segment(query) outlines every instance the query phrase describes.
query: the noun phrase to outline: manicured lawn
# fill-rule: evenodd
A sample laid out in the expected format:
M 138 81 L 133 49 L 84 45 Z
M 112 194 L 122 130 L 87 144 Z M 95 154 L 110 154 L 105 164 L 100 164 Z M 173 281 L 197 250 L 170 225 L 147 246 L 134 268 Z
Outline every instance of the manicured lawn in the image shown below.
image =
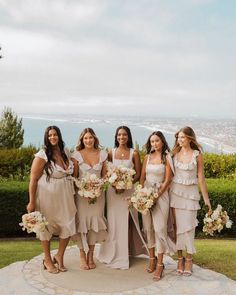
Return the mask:
M 195 243 L 197 250 L 197 254 L 194 255 L 194 263 L 204 268 L 207 268 L 224 274 L 232 279 L 236 280 L 236 240 L 210 239 L 196 239 Z M 29 260 L 33 257 L 42 253 L 42 250 L 40 242 L 36 240 L 7 240 L 9 241 L 0 240 L 0 268 L 1 268 L 10 264 L 17 261 Z M 58 245 L 58 241 L 52 241 L 52 249 L 56 249 Z

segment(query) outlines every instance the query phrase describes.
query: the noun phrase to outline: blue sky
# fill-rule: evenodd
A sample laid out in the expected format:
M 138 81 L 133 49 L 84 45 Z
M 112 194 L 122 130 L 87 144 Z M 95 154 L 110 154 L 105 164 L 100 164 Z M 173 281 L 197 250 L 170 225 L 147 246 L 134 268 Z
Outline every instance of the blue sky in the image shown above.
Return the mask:
M 82 0 L 0 0 L 0 42 L 4 58 L 0 60 L 0 109 L 8 105 L 19 113 L 54 113 L 119 114 L 173 116 L 235 117 L 236 101 L 236 52 L 236 1 L 196 0 L 160 1 L 142 0 L 109 0 Z

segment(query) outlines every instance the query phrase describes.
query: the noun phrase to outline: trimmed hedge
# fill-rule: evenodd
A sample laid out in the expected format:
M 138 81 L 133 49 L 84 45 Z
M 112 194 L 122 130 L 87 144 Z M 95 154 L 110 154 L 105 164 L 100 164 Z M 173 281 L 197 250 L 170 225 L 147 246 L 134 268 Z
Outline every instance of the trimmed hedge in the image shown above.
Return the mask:
M 0 182 L 0 217 L 1 221 L 0 226 L 0 237 L 13 236 L 23 236 L 27 234 L 22 231 L 18 223 L 21 222 L 21 217 L 26 211 L 26 206 L 28 202 L 28 182 L 10 181 Z M 217 204 L 221 204 L 223 207 L 223 209 L 227 211 L 229 215 L 231 220 L 233 221 L 233 225 L 231 229 L 223 230 L 221 235 L 226 235 L 232 237 L 236 237 L 236 182 L 227 180 L 219 179 L 207 179 L 208 189 L 213 209 L 216 209 Z M 201 233 L 202 228 L 203 224 L 202 220 L 203 220 L 205 213 L 203 203 L 201 199 L 201 205 L 202 209 L 198 211 L 198 216 L 199 224 L 197 229 L 197 233 Z

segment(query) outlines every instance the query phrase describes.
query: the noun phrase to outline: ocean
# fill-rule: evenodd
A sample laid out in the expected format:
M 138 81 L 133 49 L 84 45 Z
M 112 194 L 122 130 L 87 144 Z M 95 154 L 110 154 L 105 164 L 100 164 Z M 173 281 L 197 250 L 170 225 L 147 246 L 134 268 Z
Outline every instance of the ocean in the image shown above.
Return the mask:
M 65 115 L 42 115 L 31 116 L 33 115 L 22 115 L 24 132 L 24 146 L 33 145 L 39 148 L 43 145 L 44 130 L 51 125 L 55 125 L 59 127 L 62 133 L 63 139 L 66 145 L 69 149 L 73 148 L 77 143 L 79 136 L 83 129 L 89 127 L 93 129 L 98 137 L 101 145 L 110 148 L 114 146 L 114 137 L 116 128 L 121 125 L 127 125 L 131 130 L 134 144 L 138 143 L 140 148 L 145 144 L 149 135 L 155 130 L 161 130 L 165 136 L 170 148 L 172 148 L 175 140 L 174 135 L 177 130 L 186 125 L 181 125 L 182 121 L 177 119 L 163 119 L 131 117 L 113 117 L 99 116 Z M 202 145 L 205 152 L 224 153 L 223 145 L 213 141 L 206 137 L 199 137 L 199 140 Z

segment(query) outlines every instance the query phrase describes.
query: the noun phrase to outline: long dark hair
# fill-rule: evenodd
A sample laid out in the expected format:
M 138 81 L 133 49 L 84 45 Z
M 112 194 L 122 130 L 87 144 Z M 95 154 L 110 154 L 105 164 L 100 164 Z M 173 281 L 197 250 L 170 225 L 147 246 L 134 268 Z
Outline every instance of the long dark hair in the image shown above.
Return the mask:
M 55 160 L 53 158 L 53 151 L 52 146 L 50 142 L 48 137 L 49 135 L 49 131 L 53 129 L 55 130 L 57 134 L 59 139 L 58 144 L 59 149 L 64 162 L 66 163 L 64 164 L 68 164 L 69 161 L 67 156 L 64 150 L 65 145 L 63 140 L 62 137 L 60 129 L 56 126 L 52 125 L 52 126 L 47 127 L 44 134 L 44 146 L 45 152 L 47 156 L 48 161 L 47 162 L 45 165 L 44 169 L 46 173 L 47 177 L 47 181 L 48 181 L 53 170 L 52 167 L 51 162 L 52 160 L 55 164 Z
M 196 136 L 194 131 L 191 127 L 187 126 L 182 128 L 175 134 L 175 144 L 172 150 L 172 155 L 175 156 L 181 149 L 181 147 L 178 142 L 178 136 L 180 132 L 183 132 L 185 135 L 190 141 L 190 146 L 193 150 L 197 150 L 201 153 L 203 149 L 202 150 L 202 146 L 197 142 Z
M 129 148 L 133 148 L 133 144 L 131 132 L 129 128 L 130 127 L 124 126 L 119 126 L 116 130 L 115 136 L 115 140 L 114 147 L 119 147 L 119 144 L 117 138 L 118 133 L 120 129 L 124 129 L 127 133 L 128 137 L 127 147 Z
M 97 149 L 100 147 L 99 140 L 94 131 L 92 128 L 85 128 L 81 133 L 79 137 L 78 144 L 77 142 L 76 150 L 79 151 L 85 148 L 85 146 L 83 142 L 83 139 L 86 133 L 90 133 L 93 137 L 95 141 L 94 144 L 94 148 Z
M 148 155 L 154 152 L 152 149 L 150 139 L 151 141 L 151 137 L 154 135 L 158 136 L 161 140 L 163 145 L 162 144 L 161 157 L 162 163 L 165 164 L 166 162 L 166 153 L 170 151 L 170 149 L 166 140 L 162 132 L 160 131 L 154 131 L 148 138 L 147 143 L 146 141 L 145 147 Z

